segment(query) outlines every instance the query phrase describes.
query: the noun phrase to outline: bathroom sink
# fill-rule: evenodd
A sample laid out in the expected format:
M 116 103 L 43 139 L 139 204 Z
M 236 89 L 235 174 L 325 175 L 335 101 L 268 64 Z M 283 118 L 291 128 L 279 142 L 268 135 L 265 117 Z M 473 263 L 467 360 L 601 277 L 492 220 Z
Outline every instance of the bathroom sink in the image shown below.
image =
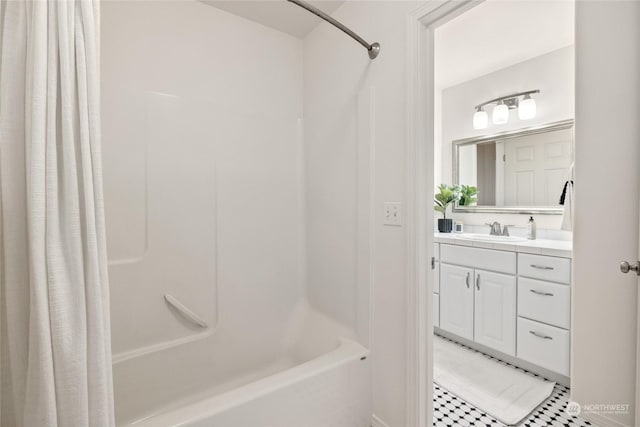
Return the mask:
M 514 236 L 503 236 L 484 234 L 479 234 L 467 233 L 465 234 L 456 234 L 455 238 L 459 239 L 479 241 L 492 242 L 502 242 L 506 243 L 521 242 L 528 240 L 522 237 Z

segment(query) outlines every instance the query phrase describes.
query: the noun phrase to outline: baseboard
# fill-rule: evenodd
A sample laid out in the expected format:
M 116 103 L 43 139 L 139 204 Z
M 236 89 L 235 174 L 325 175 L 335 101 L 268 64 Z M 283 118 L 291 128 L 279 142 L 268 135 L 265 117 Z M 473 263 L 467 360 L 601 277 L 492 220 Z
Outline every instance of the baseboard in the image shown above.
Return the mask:
M 374 414 L 372 416 L 372 420 L 371 427 L 389 427 L 387 424 Z
M 600 427 L 630 427 L 626 425 L 602 415 L 595 413 L 582 413 L 578 416 Z

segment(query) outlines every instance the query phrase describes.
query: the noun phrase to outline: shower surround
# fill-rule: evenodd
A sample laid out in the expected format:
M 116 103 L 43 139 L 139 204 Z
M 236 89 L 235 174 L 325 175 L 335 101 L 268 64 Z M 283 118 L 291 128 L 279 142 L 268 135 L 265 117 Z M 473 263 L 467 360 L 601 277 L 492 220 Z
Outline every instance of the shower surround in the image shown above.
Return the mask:
M 102 3 L 102 101 L 105 189 L 111 294 L 115 400 L 118 425 L 260 425 L 264 423 L 297 426 L 304 414 L 318 414 L 317 425 L 367 426 L 371 416 L 371 379 L 368 355 L 370 316 L 370 164 L 372 137 L 365 131 L 370 120 L 374 91 L 363 89 L 352 104 L 363 128 L 344 144 L 344 152 L 324 153 L 321 141 L 305 139 L 305 127 L 314 127 L 313 121 L 303 120 L 303 41 L 197 2 L 109 2 Z M 320 171 L 333 168 L 350 171 L 350 182 L 328 182 Z M 167 293 L 202 320 L 198 326 L 164 300 Z M 327 236 L 344 242 L 333 254 L 325 254 Z M 358 210 L 340 210 L 339 202 L 357 203 Z M 337 127 L 350 127 L 354 123 L 336 123 Z

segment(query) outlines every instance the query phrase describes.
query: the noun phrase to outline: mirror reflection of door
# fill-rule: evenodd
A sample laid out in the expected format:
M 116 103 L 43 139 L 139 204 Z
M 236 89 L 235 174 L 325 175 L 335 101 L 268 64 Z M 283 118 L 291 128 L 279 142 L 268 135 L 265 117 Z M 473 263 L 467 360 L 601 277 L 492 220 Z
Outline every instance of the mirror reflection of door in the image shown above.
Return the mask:
M 547 125 L 543 128 L 535 128 L 506 132 L 502 134 L 454 141 L 454 157 L 455 184 L 478 186 L 477 207 L 557 209 L 560 197 L 565 184 L 570 177 L 570 168 L 573 161 L 573 128 L 571 120 Z M 467 205 L 455 207 L 468 209 Z
M 572 147 L 572 136 L 570 128 L 553 132 L 536 134 L 510 139 L 504 143 L 504 156 L 501 160 L 504 166 L 505 185 L 504 196 L 504 202 L 506 206 L 548 206 L 557 205 L 560 194 L 569 174 L 569 169 L 573 158 Z

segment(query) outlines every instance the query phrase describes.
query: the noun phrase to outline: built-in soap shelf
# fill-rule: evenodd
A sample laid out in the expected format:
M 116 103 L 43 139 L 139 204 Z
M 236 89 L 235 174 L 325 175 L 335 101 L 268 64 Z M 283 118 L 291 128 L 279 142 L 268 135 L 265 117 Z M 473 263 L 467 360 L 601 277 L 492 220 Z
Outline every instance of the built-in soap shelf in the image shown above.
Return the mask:
M 208 328 L 208 324 L 202 317 L 198 315 L 175 297 L 169 294 L 164 294 L 164 298 L 167 304 L 173 308 L 179 315 L 190 323 L 201 328 Z

